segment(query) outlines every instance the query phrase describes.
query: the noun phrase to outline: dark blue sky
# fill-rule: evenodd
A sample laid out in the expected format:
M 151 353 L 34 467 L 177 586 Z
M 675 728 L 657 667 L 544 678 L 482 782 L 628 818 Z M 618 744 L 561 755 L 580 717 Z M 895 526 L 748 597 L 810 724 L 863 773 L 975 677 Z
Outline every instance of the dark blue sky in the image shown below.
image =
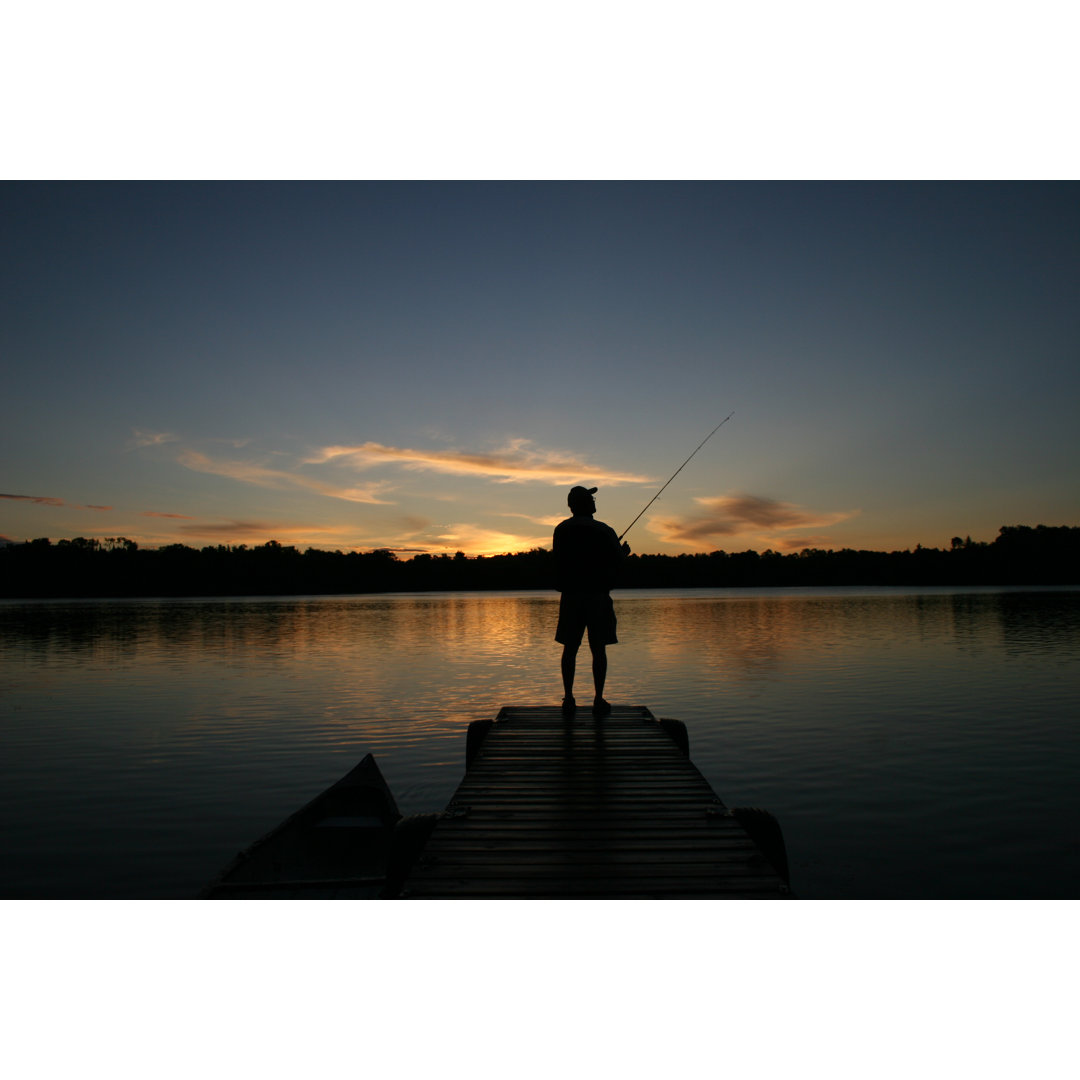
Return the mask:
M 6 480 L 0 533 L 9 537 L 127 534 L 143 543 L 269 540 L 324 546 L 500 551 L 547 542 L 571 482 L 600 484 L 600 514 L 621 530 L 707 432 L 731 410 L 737 414 L 628 536 L 637 550 L 941 546 L 955 533 L 991 540 L 1001 524 L 1077 524 L 1080 207 L 1074 183 L 5 183 L 2 198 L 3 351 L 8 369 L 2 448 Z

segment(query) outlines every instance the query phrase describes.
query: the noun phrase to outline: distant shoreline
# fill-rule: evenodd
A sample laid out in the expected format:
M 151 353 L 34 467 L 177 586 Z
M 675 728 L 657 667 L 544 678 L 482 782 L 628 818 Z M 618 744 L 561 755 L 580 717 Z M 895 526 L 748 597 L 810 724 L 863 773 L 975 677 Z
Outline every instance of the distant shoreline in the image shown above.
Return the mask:
M 0 547 L 0 597 L 11 599 L 339 595 L 415 592 L 553 590 L 554 566 L 548 549 L 493 556 L 419 555 L 405 562 L 386 549 L 371 552 L 303 551 L 272 542 L 259 546 L 141 549 L 125 538 L 102 541 L 79 538 L 69 541 L 38 540 Z M 624 589 L 681 588 L 1054 586 L 1080 585 L 1080 527 L 1038 526 L 1004 526 L 992 544 L 955 537 L 948 549 L 926 548 L 889 552 L 807 549 L 794 553 L 744 551 L 670 555 L 630 555 L 615 587 Z

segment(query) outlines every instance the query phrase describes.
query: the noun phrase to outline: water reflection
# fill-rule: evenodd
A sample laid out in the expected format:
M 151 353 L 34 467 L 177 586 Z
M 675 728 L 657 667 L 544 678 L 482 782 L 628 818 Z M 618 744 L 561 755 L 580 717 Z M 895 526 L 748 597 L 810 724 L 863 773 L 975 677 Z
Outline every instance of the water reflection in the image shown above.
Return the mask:
M 1026 653 L 1071 655 L 1080 647 L 1080 623 L 1077 619 L 1074 593 L 1038 593 L 1020 594 L 1007 592 L 994 597 L 997 604 L 1004 646 L 1010 655 L 1019 656 Z
M 405 814 L 442 807 L 462 775 L 465 727 L 505 704 L 556 703 L 561 696 L 555 628 L 557 594 L 526 593 L 0 604 L 0 715 L 6 747 L 0 767 L 0 892 L 6 895 L 187 895 L 234 852 L 335 779 L 367 752 L 375 752 Z M 1021 838 L 1038 834 L 1042 884 L 1078 882 L 1076 769 L 1080 766 L 1080 735 L 1075 726 L 1080 669 L 1080 591 L 616 592 L 621 644 L 610 649 L 609 698 L 687 721 L 693 759 L 729 805 L 765 805 L 782 818 L 799 895 L 987 895 L 1022 895 L 1016 876 L 1031 863 Z M 1024 801 L 1021 830 L 1000 808 L 1019 795 Z
M 814 665 L 826 671 L 839 654 L 847 665 L 853 651 L 902 663 L 902 657 L 944 643 L 985 648 L 1002 641 L 1012 654 L 1077 649 L 1079 631 L 1075 594 L 1052 595 L 983 593 L 814 595 L 808 592 L 796 595 L 703 597 L 625 595 L 619 597 L 623 640 L 655 666 L 682 666 L 690 662 L 732 680 L 753 681 L 767 679 L 790 665 Z
M 333 655 L 339 663 L 355 649 L 385 647 L 386 653 L 420 655 L 444 651 L 446 645 L 465 646 L 505 663 L 549 647 L 554 628 L 553 597 L 547 594 L 422 594 L 384 597 L 323 597 L 302 599 L 112 601 L 3 603 L 0 624 L 0 648 L 15 650 L 41 664 L 111 664 L 144 659 L 167 664 L 197 653 L 200 662 L 225 663 L 239 656 L 246 665 L 254 655 L 289 663 Z M 815 657 L 832 649 L 896 641 L 985 640 L 993 627 L 1012 654 L 1075 649 L 1080 641 L 1074 592 L 984 591 L 921 593 L 816 594 L 809 590 L 769 595 L 716 591 L 703 595 L 692 590 L 616 592 L 622 641 L 658 663 L 683 662 L 690 654 L 739 678 L 765 673 L 794 657 Z

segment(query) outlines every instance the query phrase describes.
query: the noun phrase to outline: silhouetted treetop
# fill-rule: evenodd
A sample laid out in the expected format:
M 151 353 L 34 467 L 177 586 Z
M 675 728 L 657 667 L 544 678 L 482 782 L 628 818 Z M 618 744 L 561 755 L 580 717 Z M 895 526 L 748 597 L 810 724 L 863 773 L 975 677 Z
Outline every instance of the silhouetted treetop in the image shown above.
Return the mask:
M 405 561 L 388 548 L 362 552 L 303 550 L 271 541 L 254 547 L 217 545 L 195 549 L 179 543 L 146 550 L 125 537 L 94 539 L 79 537 L 54 543 L 44 538 L 0 547 L 0 596 L 14 597 L 257 595 L 554 588 L 554 567 L 551 552 L 543 548 L 503 555 L 468 557 L 463 553 L 419 554 Z M 952 537 L 949 549 L 924 548 L 887 552 L 806 548 L 796 553 L 742 551 L 668 555 L 632 555 L 626 560 L 621 588 L 653 588 L 878 585 L 1070 585 L 1080 583 L 1080 527 L 1003 526 L 992 544 Z

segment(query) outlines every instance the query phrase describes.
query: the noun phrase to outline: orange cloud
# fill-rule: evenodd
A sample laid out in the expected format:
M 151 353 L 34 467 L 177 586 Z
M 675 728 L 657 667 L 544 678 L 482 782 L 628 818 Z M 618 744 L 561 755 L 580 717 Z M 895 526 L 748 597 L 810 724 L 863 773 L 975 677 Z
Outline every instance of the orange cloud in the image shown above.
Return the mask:
M 550 546 L 550 532 L 535 537 L 467 523 L 433 523 L 431 519 L 419 515 L 403 514 L 366 527 L 358 527 L 356 523 L 329 525 L 259 519 L 200 520 L 177 514 L 148 511 L 142 517 L 174 521 L 164 533 L 128 534 L 143 546 L 152 547 L 175 543 L 188 544 L 197 547 L 207 544 L 261 544 L 271 540 L 301 548 L 364 550 L 383 548 L 393 550 L 405 557 L 420 553 L 440 554 L 461 551 L 468 555 L 493 555 Z
M 185 450 L 179 454 L 177 460 L 186 467 L 194 471 L 222 476 L 263 487 L 278 488 L 296 487 L 330 497 L 360 503 L 388 505 L 388 501 L 378 496 L 389 486 L 382 482 L 374 482 L 363 486 L 347 487 L 335 486 L 301 474 L 278 469 L 273 469 L 248 461 L 213 460 L 206 455 L 193 450 Z
M 585 480 L 606 486 L 650 482 L 649 477 L 615 471 L 588 463 L 564 452 L 533 449 L 529 439 L 513 439 L 503 450 L 491 454 L 392 447 L 369 441 L 357 446 L 333 446 L 322 448 L 304 463 L 313 464 L 341 461 L 362 469 L 382 464 L 398 464 L 408 469 L 431 471 L 452 475 L 485 477 L 503 483 L 536 481 L 555 485 L 580 483 Z
M 502 512 L 497 516 L 504 517 L 521 518 L 528 521 L 533 524 L 547 527 L 552 529 L 568 516 L 569 511 L 566 513 L 538 516 L 521 513 L 511 512 Z
M 802 530 L 824 528 L 855 517 L 858 511 L 827 512 L 811 511 L 794 504 L 754 495 L 742 494 L 726 497 L 699 498 L 695 500 L 706 512 L 692 517 L 657 519 L 650 522 L 650 529 L 666 542 L 704 547 L 711 546 L 717 538 L 774 532 L 797 528 Z M 795 538 L 769 537 L 770 546 L 787 548 L 819 545 L 823 540 L 807 536 Z

